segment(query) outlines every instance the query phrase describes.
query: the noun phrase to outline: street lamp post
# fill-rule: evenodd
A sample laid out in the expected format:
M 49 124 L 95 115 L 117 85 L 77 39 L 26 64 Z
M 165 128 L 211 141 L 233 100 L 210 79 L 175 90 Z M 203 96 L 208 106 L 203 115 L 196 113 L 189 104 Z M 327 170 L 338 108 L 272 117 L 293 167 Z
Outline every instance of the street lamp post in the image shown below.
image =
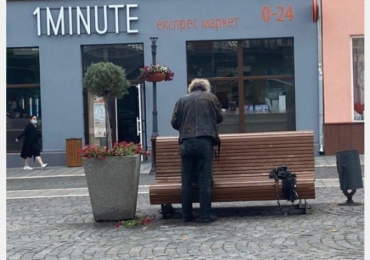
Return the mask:
M 152 134 L 151 138 L 152 148 L 152 161 L 150 174 L 155 174 L 155 170 L 156 150 L 156 138 L 158 135 L 158 121 L 157 114 L 158 116 L 157 107 L 157 96 L 156 87 L 156 83 L 154 80 L 153 85 L 153 99 L 152 124 Z M 151 47 L 152 55 L 152 64 L 156 66 L 156 61 L 157 47 L 156 43 L 158 38 L 156 37 L 150 37 L 150 39 L 152 43 Z

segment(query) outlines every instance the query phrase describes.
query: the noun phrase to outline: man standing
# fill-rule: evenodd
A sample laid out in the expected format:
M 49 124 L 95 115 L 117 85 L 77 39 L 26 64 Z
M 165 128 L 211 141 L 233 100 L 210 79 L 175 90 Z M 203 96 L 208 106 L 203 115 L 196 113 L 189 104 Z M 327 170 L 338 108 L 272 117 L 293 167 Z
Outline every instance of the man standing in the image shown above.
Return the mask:
M 204 223 L 217 220 L 211 213 L 212 189 L 212 174 L 213 152 L 213 147 L 218 141 L 218 134 L 216 125 L 222 122 L 223 118 L 221 111 L 221 107 L 218 98 L 210 92 L 211 88 L 209 81 L 204 79 L 194 79 L 188 87 L 188 94 L 177 101 L 172 115 L 171 124 L 173 128 L 179 131 L 179 140 L 182 165 L 181 171 L 182 173 L 182 199 L 183 221 L 188 222 L 194 220 L 192 202 L 192 187 L 193 181 L 197 182 L 199 189 L 200 211 L 198 221 Z

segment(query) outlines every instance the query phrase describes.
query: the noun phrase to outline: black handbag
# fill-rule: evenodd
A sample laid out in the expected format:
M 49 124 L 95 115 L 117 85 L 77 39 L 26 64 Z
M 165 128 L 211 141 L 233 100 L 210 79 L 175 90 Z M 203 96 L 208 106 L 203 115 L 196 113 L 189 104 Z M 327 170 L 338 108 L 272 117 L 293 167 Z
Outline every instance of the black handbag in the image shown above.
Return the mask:
M 296 174 L 292 173 L 287 170 L 288 168 L 289 167 L 283 165 L 281 166 L 276 168 L 272 170 L 271 171 L 269 176 L 270 178 L 274 178 L 277 183 L 279 179 L 282 180 L 283 185 L 283 189 L 282 189 L 284 196 L 284 198 L 288 201 L 294 202 L 295 200 L 299 199 L 299 197 L 296 191 Z

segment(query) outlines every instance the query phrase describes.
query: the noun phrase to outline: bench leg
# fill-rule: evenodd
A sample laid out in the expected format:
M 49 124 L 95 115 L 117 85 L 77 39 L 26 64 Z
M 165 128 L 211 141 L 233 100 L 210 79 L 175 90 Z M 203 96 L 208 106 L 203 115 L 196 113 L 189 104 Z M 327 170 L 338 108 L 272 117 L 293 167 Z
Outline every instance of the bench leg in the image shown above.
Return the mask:
M 166 219 L 171 218 L 175 213 L 175 211 L 173 207 L 172 208 L 172 204 L 161 204 L 161 209 L 163 218 Z
M 304 199 L 304 204 L 302 203 L 302 199 L 299 199 L 298 209 L 302 209 L 303 210 L 303 214 L 307 214 L 308 204 L 306 199 Z

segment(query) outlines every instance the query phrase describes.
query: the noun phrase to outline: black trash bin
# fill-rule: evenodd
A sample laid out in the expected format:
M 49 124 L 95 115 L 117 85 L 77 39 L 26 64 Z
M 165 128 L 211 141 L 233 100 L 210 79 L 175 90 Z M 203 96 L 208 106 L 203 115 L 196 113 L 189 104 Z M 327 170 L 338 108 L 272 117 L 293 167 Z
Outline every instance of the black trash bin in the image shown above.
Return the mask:
M 339 175 L 340 187 L 341 189 L 348 198 L 347 203 L 353 203 L 352 198 L 356 191 L 356 189 L 363 188 L 363 179 L 358 150 L 349 150 L 347 151 L 341 151 L 336 153 L 336 157 L 337 169 Z M 347 190 L 351 190 L 350 194 Z

